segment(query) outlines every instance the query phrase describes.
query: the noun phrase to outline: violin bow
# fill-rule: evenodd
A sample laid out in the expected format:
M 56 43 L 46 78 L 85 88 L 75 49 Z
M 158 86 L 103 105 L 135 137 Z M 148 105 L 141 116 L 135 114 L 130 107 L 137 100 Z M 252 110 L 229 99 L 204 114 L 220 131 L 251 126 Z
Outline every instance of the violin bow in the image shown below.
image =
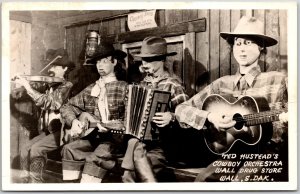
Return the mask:
M 57 60 L 58 59 L 63 57 L 59 55 L 51 61 L 40 71 L 39 72 L 39 73 L 43 72 L 46 68 Z

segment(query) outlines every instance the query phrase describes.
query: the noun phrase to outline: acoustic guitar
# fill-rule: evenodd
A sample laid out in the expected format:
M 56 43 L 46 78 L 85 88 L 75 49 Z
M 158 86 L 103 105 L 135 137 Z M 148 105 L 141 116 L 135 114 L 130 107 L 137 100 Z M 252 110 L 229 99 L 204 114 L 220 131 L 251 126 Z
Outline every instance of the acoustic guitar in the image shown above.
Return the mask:
M 99 124 L 103 127 L 107 129 L 109 133 L 123 134 L 125 130 L 123 122 L 118 120 L 112 120 L 106 123 L 100 122 L 101 121 L 95 119 L 92 115 L 86 112 L 82 112 L 78 118 L 79 121 L 83 123 L 82 131 L 76 136 L 72 136 L 71 133 L 71 129 L 64 129 L 63 128 L 62 133 L 63 131 L 62 138 L 63 136 L 61 144 L 64 143 L 68 143 L 76 140 L 86 136 L 90 134 L 97 126 L 97 124 Z
M 226 153 L 234 146 L 236 142 L 241 142 L 247 145 L 255 145 L 262 141 L 268 141 L 272 136 L 273 130 L 271 122 L 279 120 L 279 115 L 284 111 L 279 111 L 277 110 L 271 111 L 265 98 L 256 98 L 249 96 L 244 96 L 237 100 L 235 98 L 222 96 L 214 94 L 207 97 L 204 101 L 202 109 L 211 112 L 218 112 L 222 116 L 228 116 L 233 118 L 236 122 L 235 126 L 231 128 L 219 130 L 215 128 L 213 124 L 206 122 L 204 129 L 204 137 L 206 144 L 210 151 L 216 154 L 222 154 Z

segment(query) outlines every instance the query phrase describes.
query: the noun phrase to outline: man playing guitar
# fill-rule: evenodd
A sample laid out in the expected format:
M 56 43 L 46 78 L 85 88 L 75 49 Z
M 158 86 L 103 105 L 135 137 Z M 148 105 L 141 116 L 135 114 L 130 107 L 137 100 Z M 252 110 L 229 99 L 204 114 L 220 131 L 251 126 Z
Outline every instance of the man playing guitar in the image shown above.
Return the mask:
M 204 129 L 205 124 L 209 123 L 214 126 L 214 129 L 221 134 L 228 129 L 233 127 L 237 124 L 237 120 L 233 119 L 232 111 L 228 109 L 219 109 L 207 111 L 202 109 L 204 100 L 211 95 L 214 94 L 229 96 L 239 99 L 244 96 L 259 97 L 265 99 L 271 110 L 282 110 L 287 109 L 288 94 L 286 84 L 286 78 L 282 73 L 274 71 L 266 72 L 261 72 L 260 67 L 258 63 L 260 56 L 266 53 L 266 47 L 272 46 L 277 44 L 277 40 L 269 36 L 264 35 L 264 30 L 263 23 L 253 17 L 247 17 L 243 16 L 240 20 L 238 24 L 233 32 L 221 32 L 220 36 L 228 42 L 232 47 L 233 55 L 239 65 L 238 71 L 233 75 L 228 75 L 217 79 L 189 100 L 177 106 L 175 113 L 178 120 L 182 127 L 192 127 L 199 130 Z M 287 133 L 287 127 L 281 123 L 287 122 L 287 112 L 279 115 L 280 122 L 273 122 L 273 133 L 271 133 L 272 138 L 266 145 L 272 144 L 272 152 L 276 152 L 282 145 L 287 143 L 285 138 Z M 201 181 L 219 181 L 218 177 L 223 173 L 218 174 L 214 173 L 215 168 L 210 165 L 207 169 L 206 176 L 202 174 Z M 247 102 L 241 102 L 242 106 L 247 106 Z M 265 153 L 266 151 L 260 147 L 260 152 Z M 238 151 L 244 152 L 241 147 Z M 228 137 L 232 134 L 226 134 Z
M 125 108 L 125 100 L 127 88 L 127 82 L 118 80 L 123 70 L 119 59 L 125 58 L 127 54 L 119 50 L 115 50 L 112 44 L 101 41 L 89 62 L 96 65 L 100 78 L 94 83 L 89 85 L 78 94 L 70 99 L 68 103 L 61 108 L 61 112 L 66 124 L 69 128 L 69 134 L 73 137 L 82 137 L 82 138 L 65 145 L 62 150 L 63 180 L 67 182 L 100 183 L 107 172 L 115 167 L 116 163 L 116 158 L 121 151 L 122 147 L 122 135 L 109 133 L 107 126 L 113 122 L 120 123 L 124 120 Z M 90 123 L 98 121 L 97 126 L 90 134 L 84 137 L 82 135 L 84 124 L 78 116 L 83 114 L 88 115 L 86 118 Z

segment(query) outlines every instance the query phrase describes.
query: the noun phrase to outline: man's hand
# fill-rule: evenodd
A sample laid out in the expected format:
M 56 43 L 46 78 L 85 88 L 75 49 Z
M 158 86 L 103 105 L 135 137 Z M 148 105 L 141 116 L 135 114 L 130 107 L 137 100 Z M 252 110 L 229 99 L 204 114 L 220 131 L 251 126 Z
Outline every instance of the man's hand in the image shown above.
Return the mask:
M 30 89 L 31 87 L 28 80 L 27 81 L 24 77 L 17 75 L 15 77 L 15 81 L 14 79 L 15 83 L 16 83 L 22 86 L 24 86 L 27 91 L 29 87 Z
M 97 122 L 98 132 L 103 133 L 107 133 L 109 130 L 101 125 L 102 124 L 98 123 Z
M 77 119 L 75 119 L 72 121 L 72 125 L 70 130 L 71 134 L 72 137 L 76 137 L 80 135 L 81 134 L 83 130 L 84 124 Z
M 279 121 L 282 123 L 288 123 L 288 113 L 283 112 L 283 114 L 282 112 L 279 116 Z
M 170 112 L 158 112 L 153 116 L 152 121 L 159 127 L 164 127 L 170 123 L 173 117 L 172 113 Z
M 224 129 L 230 128 L 234 126 L 236 123 L 237 122 L 231 119 L 233 118 L 225 115 L 222 115 L 214 113 L 209 113 L 207 117 L 208 121 L 213 124 L 216 129 L 220 131 L 220 130 L 224 131 Z

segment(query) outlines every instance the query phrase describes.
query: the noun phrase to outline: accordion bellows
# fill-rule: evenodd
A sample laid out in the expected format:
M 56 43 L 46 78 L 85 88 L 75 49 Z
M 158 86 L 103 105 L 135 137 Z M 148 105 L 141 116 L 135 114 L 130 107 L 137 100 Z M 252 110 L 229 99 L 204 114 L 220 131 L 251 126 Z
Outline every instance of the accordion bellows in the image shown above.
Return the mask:
M 156 112 L 166 112 L 168 108 L 170 97 L 170 92 L 164 91 L 159 90 L 148 87 L 136 85 L 129 85 L 128 92 L 128 96 L 126 113 L 125 118 L 125 126 L 126 130 L 125 133 L 132 135 L 142 140 L 152 140 L 152 134 L 153 130 L 152 123 L 152 118 Z

